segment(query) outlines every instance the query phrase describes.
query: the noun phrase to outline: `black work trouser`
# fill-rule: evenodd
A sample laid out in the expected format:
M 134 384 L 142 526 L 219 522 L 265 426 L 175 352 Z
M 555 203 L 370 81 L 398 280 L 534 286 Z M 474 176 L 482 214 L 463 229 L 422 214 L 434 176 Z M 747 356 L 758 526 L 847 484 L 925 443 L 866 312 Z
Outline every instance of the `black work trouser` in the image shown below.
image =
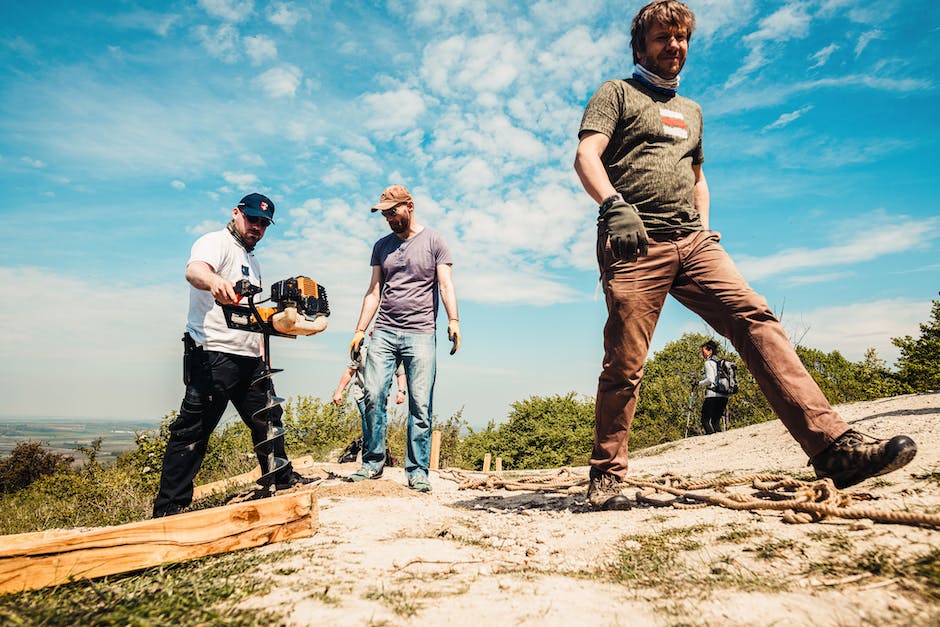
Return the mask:
M 267 368 L 262 358 L 243 356 L 197 348 L 188 357 L 188 382 L 178 417 L 169 426 L 170 436 L 164 457 L 159 491 L 154 503 L 153 517 L 175 513 L 189 505 L 193 495 L 193 480 L 203 461 L 210 436 L 222 417 L 229 401 L 234 405 L 242 420 L 249 427 L 262 474 L 269 472 L 268 454 L 273 450 L 274 456 L 287 459 L 283 437 L 266 444 L 258 444 L 267 439 L 268 423 L 281 428 L 283 410 L 279 405 L 254 415 L 268 404 L 268 392 L 274 392 L 270 377 L 260 378 L 267 373 Z M 293 471 L 289 463 L 278 471 L 276 479 L 279 483 Z
M 721 420 L 728 402 L 728 397 L 705 397 L 701 410 L 701 424 L 705 434 L 709 434 L 716 433 L 721 431 Z

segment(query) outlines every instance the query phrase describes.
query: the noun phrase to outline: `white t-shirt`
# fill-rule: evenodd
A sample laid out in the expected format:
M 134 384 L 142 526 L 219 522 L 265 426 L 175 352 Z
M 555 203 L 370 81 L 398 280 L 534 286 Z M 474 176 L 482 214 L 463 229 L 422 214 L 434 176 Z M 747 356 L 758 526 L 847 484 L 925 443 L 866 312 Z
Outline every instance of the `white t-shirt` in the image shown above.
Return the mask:
M 262 334 L 228 328 L 222 310 L 209 291 L 190 286 L 190 303 L 187 326 L 187 330 L 197 344 L 209 350 L 256 357 L 261 355 Z M 216 273 L 233 283 L 245 277 L 254 285 L 261 286 L 260 266 L 254 255 L 246 251 L 226 229 L 205 234 L 196 241 L 192 247 L 188 264 L 199 261 L 209 264 Z

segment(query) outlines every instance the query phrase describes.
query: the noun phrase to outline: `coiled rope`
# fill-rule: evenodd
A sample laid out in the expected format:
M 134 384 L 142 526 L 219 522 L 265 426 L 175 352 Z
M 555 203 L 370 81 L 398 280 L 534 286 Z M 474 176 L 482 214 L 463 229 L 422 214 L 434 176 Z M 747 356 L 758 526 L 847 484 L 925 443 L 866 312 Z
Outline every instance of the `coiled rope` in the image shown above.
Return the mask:
M 804 481 L 777 474 L 754 474 L 695 481 L 667 473 L 657 478 L 649 479 L 625 478 L 622 484 L 639 488 L 636 494 L 637 502 L 654 506 L 690 509 L 718 506 L 734 510 L 782 510 L 784 522 L 795 524 L 818 522 L 830 517 L 854 520 L 867 519 L 876 522 L 940 528 L 940 514 L 885 510 L 871 507 L 852 507 L 853 502 L 871 500 L 869 495 L 848 493 L 837 489 L 830 479 Z M 447 469 L 440 471 L 440 476 L 458 483 L 458 489 L 556 492 L 572 494 L 580 492 L 589 482 L 589 477 L 566 466 L 550 474 L 505 477 L 497 473 L 482 475 L 458 469 Z M 751 495 L 728 492 L 727 487 L 749 484 L 754 491 Z M 676 497 L 670 500 L 653 498 L 656 493 L 665 493 Z

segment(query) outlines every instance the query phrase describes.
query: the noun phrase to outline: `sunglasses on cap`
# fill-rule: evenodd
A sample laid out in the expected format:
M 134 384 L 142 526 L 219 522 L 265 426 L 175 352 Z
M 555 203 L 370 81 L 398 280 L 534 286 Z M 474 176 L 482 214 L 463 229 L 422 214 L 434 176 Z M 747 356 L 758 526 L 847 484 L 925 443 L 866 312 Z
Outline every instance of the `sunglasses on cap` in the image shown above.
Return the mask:
M 271 224 L 271 220 L 265 217 L 248 215 L 244 211 L 240 211 L 248 223 L 252 225 L 258 225 L 265 228 Z

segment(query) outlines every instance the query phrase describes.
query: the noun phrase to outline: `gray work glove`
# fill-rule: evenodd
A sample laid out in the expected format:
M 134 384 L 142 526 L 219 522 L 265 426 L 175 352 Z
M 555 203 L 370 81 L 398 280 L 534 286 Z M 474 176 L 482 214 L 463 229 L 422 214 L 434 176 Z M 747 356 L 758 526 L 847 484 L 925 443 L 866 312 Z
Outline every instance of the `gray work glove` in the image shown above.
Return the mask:
M 636 261 L 639 256 L 648 254 L 648 238 L 645 228 L 636 208 L 622 199 L 619 194 L 605 200 L 601 207 L 601 218 L 606 225 L 614 258 L 619 260 Z

